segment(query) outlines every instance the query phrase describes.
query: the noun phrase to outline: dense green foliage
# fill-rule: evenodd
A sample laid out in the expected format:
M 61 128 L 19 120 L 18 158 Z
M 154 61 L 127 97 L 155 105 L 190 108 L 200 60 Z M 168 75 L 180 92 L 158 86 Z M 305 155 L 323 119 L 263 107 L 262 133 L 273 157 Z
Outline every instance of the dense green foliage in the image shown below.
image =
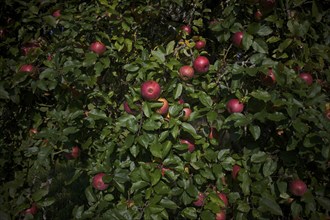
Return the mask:
M 0 35 L 0 130 L 0 173 L 0 219 L 206 219 L 215 219 L 216 214 L 225 209 L 227 219 L 329 219 L 330 205 L 330 115 L 330 65 L 330 1 L 278 0 L 273 8 L 258 1 L 238 0 L 229 1 L 195 0 L 143 0 L 139 1 L 119 0 L 78 1 L 34 0 L 29 1 L 5 0 L 0 7 L 1 18 Z M 162 103 L 141 98 L 140 85 L 147 80 L 157 81 L 161 87 L 161 97 L 169 102 L 169 113 L 162 115 L 156 112 Z M 192 65 L 198 55 L 207 56 L 211 64 L 207 73 L 196 73 L 192 80 L 184 80 L 178 76 L 182 65 Z M 290 189 L 290 181 L 302 179 L 307 184 L 307 192 L 300 196 L 294 195 Z M 227 101 L 236 97 L 245 106 L 241 113 L 229 113 L 226 108 Z M 93 188 L 93 176 L 99 173 L 106 173 L 102 180 L 110 185 L 105 191 Z M 100 55 L 90 50 L 90 44 L 100 40 L 106 47 L 106 51 Z M 236 47 L 232 42 L 233 33 L 243 31 L 242 46 Z M 309 72 L 314 78 L 310 86 L 298 76 L 303 72 Z M 195 41 L 206 39 L 206 48 L 199 50 L 195 49 Z M 34 215 L 23 212 L 36 203 L 37 211 Z M 30 73 L 20 69 L 23 64 L 31 64 L 34 68 Z M 186 144 L 180 142 L 184 139 L 194 144 L 195 150 L 188 151 Z M 179 29 L 183 25 L 189 25 L 193 32 L 189 35 Z M 186 121 L 182 108 L 189 108 L 193 111 Z M 219 191 L 227 195 L 228 206 L 218 196 Z M 237 178 L 231 174 L 235 164 L 240 167 Z M 205 197 L 202 206 L 194 204 L 201 194 Z M 122 104 L 126 101 L 134 114 L 127 113 Z M 79 146 L 80 153 L 70 155 L 74 146 Z M 254 14 L 258 8 L 263 15 L 257 20 Z M 274 72 L 275 82 L 268 77 L 269 71 Z M 60 10 L 60 16 L 52 16 L 55 10 Z

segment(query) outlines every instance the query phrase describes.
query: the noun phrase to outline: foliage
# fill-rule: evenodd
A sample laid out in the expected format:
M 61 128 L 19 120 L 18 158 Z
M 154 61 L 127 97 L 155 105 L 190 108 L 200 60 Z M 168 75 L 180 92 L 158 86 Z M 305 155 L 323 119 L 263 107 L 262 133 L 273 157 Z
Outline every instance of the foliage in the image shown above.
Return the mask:
M 325 114 L 329 109 L 330 55 L 329 1 L 279 0 L 274 8 L 264 9 L 261 3 L 240 0 L 230 1 L 195 0 L 129 1 L 119 0 L 77 1 L 35 0 L 29 1 L 7 0 L 1 5 L 0 50 L 1 75 L 0 86 L 1 163 L 0 219 L 34 218 L 22 212 L 36 202 L 38 209 L 35 219 L 215 219 L 215 214 L 224 209 L 229 219 L 328 219 L 330 208 L 329 170 L 330 152 L 330 123 Z M 163 105 L 159 102 L 143 100 L 140 93 L 140 85 L 146 80 L 156 80 L 162 88 L 161 96 L 170 103 L 168 115 L 159 115 L 156 110 Z M 178 70 L 183 65 L 192 65 L 195 58 L 200 55 L 207 56 L 211 64 L 208 73 L 195 73 L 193 80 L 185 81 L 179 77 Z M 309 189 L 302 197 L 292 195 L 288 184 L 295 179 L 302 179 Z M 225 107 L 230 98 L 237 98 L 245 105 L 243 113 L 229 114 Z M 102 192 L 92 187 L 93 175 L 102 172 L 107 175 L 102 179 L 111 186 Z M 107 46 L 104 54 L 96 54 L 88 48 L 93 41 L 100 41 Z M 241 48 L 234 47 L 230 37 L 239 30 L 244 33 Z M 313 83 L 310 87 L 298 75 L 302 72 L 311 72 Z M 206 39 L 206 48 L 197 51 L 194 46 L 199 39 Z M 193 205 L 201 193 L 206 194 L 203 207 Z M 80 148 L 79 158 L 68 157 L 74 145 Z M 31 64 L 36 68 L 31 72 L 24 72 L 19 69 L 24 64 Z M 224 192 L 230 201 L 228 206 L 217 196 L 217 192 Z M 189 152 L 182 139 L 188 140 L 195 145 L 195 151 Z M 192 35 L 181 32 L 180 27 L 187 24 L 192 27 Z M 234 165 L 241 166 L 237 179 L 230 176 Z M 185 121 L 183 110 L 187 107 L 193 109 L 189 119 Z M 263 13 L 261 21 L 255 20 L 254 13 L 258 7 Z M 275 74 L 276 82 L 265 81 L 270 70 Z M 128 114 L 122 106 L 125 100 L 135 114 Z M 58 8 L 62 14 L 58 17 L 52 15 Z

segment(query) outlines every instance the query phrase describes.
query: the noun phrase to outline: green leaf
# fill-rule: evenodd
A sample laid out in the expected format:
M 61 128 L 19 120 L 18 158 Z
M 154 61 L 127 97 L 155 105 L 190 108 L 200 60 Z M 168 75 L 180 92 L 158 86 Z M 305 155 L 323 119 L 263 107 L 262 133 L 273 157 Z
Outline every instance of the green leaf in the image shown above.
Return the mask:
M 85 58 L 83 62 L 83 66 L 87 67 L 93 65 L 94 65 L 97 59 L 97 54 L 90 52 L 85 54 Z
M 175 43 L 174 39 L 173 41 L 171 41 L 167 44 L 166 49 L 166 55 L 168 55 L 172 53 L 173 53 L 175 44 Z
M 33 201 L 37 202 L 47 195 L 49 191 L 48 189 L 41 189 L 37 190 L 34 194 L 33 192 L 32 197 Z
M 255 51 L 256 51 L 260 53 L 268 53 L 268 46 L 266 42 L 264 40 L 260 39 L 257 39 L 253 42 L 252 47 Z
M 213 103 L 212 98 L 204 92 L 202 91 L 201 91 L 198 96 L 199 99 L 202 104 L 207 107 L 211 107 Z
M 150 117 L 150 116 L 152 112 L 151 113 L 151 108 L 148 102 L 143 102 L 142 108 L 143 112 L 146 117 Z
M 293 40 L 290 38 L 285 39 L 279 46 L 278 49 L 279 52 L 283 52 L 292 42 Z
M 137 72 L 135 71 L 139 70 L 139 66 L 135 64 L 127 64 L 123 66 L 123 70 L 124 69 L 130 72 Z
M 137 182 L 134 182 L 131 187 L 132 192 L 135 192 L 139 190 L 148 186 L 149 184 L 148 182 L 141 180 Z
M 259 152 L 252 155 L 251 158 L 251 162 L 254 163 L 261 163 L 267 160 L 267 156 L 268 157 L 266 153 L 261 151 L 259 151 Z
M 266 91 L 256 90 L 252 92 L 251 91 L 251 96 L 252 96 L 260 100 L 262 100 L 266 102 L 270 100 L 271 100 L 271 95 Z
M 175 90 L 174 95 L 174 99 L 176 99 L 180 97 L 181 96 L 183 87 L 181 83 L 178 83 Z
M 45 23 L 52 27 L 56 27 L 56 18 L 52 17 L 54 16 L 49 15 L 48 16 L 44 16 L 43 19 Z
M 197 217 L 197 212 L 195 208 L 193 207 L 188 207 L 184 209 L 183 209 L 181 213 L 182 216 L 189 219 L 196 219 Z
M 251 46 L 253 42 L 253 36 L 245 32 L 243 36 L 243 40 L 242 42 L 244 50 L 248 50 Z
M 197 134 L 195 128 L 190 124 L 185 122 L 184 121 L 181 125 L 184 131 L 186 131 L 192 135 L 192 136 L 196 136 Z
M 161 127 L 162 123 L 159 121 L 155 121 L 151 118 L 150 118 L 146 120 L 143 124 L 142 128 L 147 131 L 152 131 L 157 130 Z
M 329 199 L 325 197 L 317 197 L 316 199 L 317 201 L 325 210 L 330 211 L 330 199 Z
M 263 25 L 263 27 L 262 25 L 256 33 L 257 34 L 260 36 L 265 36 L 269 35 L 273 32 L 271 28 L 267 26 Z
M 257 125 L 250 124 L 249 126 L 249 130 L 252 135 L 253 136 L 255 140 L 259 139 L 261 132 L 261 130 L 259 126 Z
M 152 51 L 151 53 L 159 62 L 160 63 L 164 63 L 165 61 L 165 54 L 159 50 L 155 51 Z
M 261 198 L 259 202 L 259 205 L 266 209 L 268 211 L 275 215 L 279 215 L 281 216 L 283 215 L 282 211 L 280 207 L 276 201 L 272 199 L 266 198 Z
M 150 178 L 152 186 L 156 185 L 160 180 L 162 175 L 161 176 L 161 172 L 160 169 L 156 169 L 148 175 L 150 175 Z
M 277 167 L 277 162 L 272 160 L 271 158 L 268 158 L 264 164 L 263 167 L 263 174 L 266 178 L 267 177 L 271 175 L 276 171 Z
M 0 83 L 0 99 L 9 99 L 9 93 L 3 88 L 3 84 Z
M 127 49 L 127 52 L 130 52 L 132 49 L 132 40 L 131 40 L 127 38 L 124 40 L 124 43 Z
M 179 207 L 176 203 L 171 200 L 167 198 L 163 198 L 159 203 L 162 207 L 170 209 L 177 209 Z

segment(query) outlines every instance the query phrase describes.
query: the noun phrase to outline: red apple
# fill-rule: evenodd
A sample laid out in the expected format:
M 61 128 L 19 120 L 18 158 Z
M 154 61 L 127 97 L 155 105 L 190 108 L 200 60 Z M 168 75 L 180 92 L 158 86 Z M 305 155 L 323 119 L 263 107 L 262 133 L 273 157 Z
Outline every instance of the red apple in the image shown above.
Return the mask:
M 232 169 L 232 178 L 235 180 L 236 179 L 239 172 L 241 168 L 239 165 L 234 165 Z
M 226 194 L 218 192 L 217 194 L 219 198 L 223 201 L 225 207 L 229 206 L 228 205 L 228 200 Z
M 216 214 L 216 220 L 226 220 L 226 214 L 224 210 L 221 211 Z
M 77 146 L 73 146 L 70 153 L 66 153 L 64 154 L 65 158 L 69 160 L 78 158 L 80 154 L 80 148 Z
M 21 72 L 26 72 L 33 73 L 35 71 L 35 67 L 33 65 L 29 64 L 25 64 L 21 66 L 19 70 Z
M 198 50 L 200 50 L 204 48 L 205 48 L 206 44 L 206 41 L 204 40 L 198 40 L 195 44 L 195 48 Z
M 313 78 L 311 74 L 307 72 L 302 72 L 304 73 L 301 73 L 300 72 L 299 77 L 305 81 L 307 85 L 311 85 L 313 82 Z
M 202 73 L 206 73 L 209 69 L 210 64 L 208 58 L 204 56 L 199 56 L 194 60 L 193 65 L 194 68 L 197 72 Z
M 104 175 L 105 177 L 105 173 L 99 173 L 97 174 L 93 177 L 92 184 L 95 189 L 100 190 L 104 190 L 108 188 L 109 186 L 109 184 L 104 183 L 103 178 Z
M 227 102 L 226 107 L 228 112 L 231 113 L 240 113 L 242 112 L 244 108 L 244 104 L 242 103 L 237 99 L 231 99 Z
M 186 144 L 188 148 L 189 153 L 190 152 L 193 152 L 195 149 L 195 145 L 189 141 L 188 140 L 180 139 L 180 143 L 182 144 Z
M 167 115 L 169 107 L 169 105 L 168 101 L 164 98 L 159 98 L 158 101 L 163 103 L 163 106 L 161 108 L 157 109 L 157 110 L 156 112 L 162 115 Z
M 134 115 L 135 113 L 129 106 L 127 101 L 124 101 L 123 104 L 124 109 L 126 113 Z
M 181 78 L 182 79 L 185 81 L 192 79 L 194 76 L 194 70 L 191 66 L 185 65 L 186 66 L 182 66 L 179 70 L 179 75 Z
M 324 114 L 325 118 L 329 120 L 330 120 L 330 109 L 327 109 Z
M 201 192 L 199 192 L 198 195 L 198 199 L 192 203 L 196 206 L 199 207 L 200 207 L 204 205 L 205 194 Z
M 101 42 L 100 41 L 96 41 L 92 43 L 89 48 L 90 48 L 90 50 L 97 54 L 101 55 L 102 54 L 106 51 L 106 49 L 105 45 Z
M 182 25 L 180 29 L 188 35 L 192 34 L 191 33 L 191 27 L 188 25 L 183 25 L 183 27 Z
M 34 51 L 35 49 L 40 47 L 40 45 L 36 43 L 27 43 L 23 45 L 21 49 L 23 55 L 25 56 Z
M 146 100 L 153 101 L 157 100 L 159 97 L 161 92 L 161 88 L 159 84 L 156 81 L 150 80 L 149 81 L 145 81 L 141 86 L 141 93 L 142 97 Z
M 30 208 L 27 209 L 23 211 L 23 214 L 29 214 L 33 215 L 37 214 L 38 208 L 36 204 L 37 203 L 33 203 Z
M 190 108 L 186 107 L 187 108 L 183 108 L 183 120 L 186 121 L 189 119 L 192 112 L 192 110 Z
M 254 17 L 256 21 L 260 21 L 261 20 L 263 15 L 262 16 L 262 12 L 258 9 L 254 14 Z
M 267 86 L 270 86 L 275 84 L 276 80 L 274 73 L 272 69 L 273 68 L 269 68 L 268 70 L 268 74 L 266 75 L 262 75 L 262 83 Z
M 38 133 L 38 130 L 34 128 L 31 128 L 29 131 L 30 135 L 33 135 Z
M 232 41 L 233 45 L 239 48 L 243 47 L 242 46 L 242 41 L 244 33 L 242 32 L 238 32 L 234 33 L 234 34 L 232 38 Z
M 290 191 L 293 195 L 298 196 L 302 196 L 306 193 L 307 189 L 307 185 L 302 180 L 296 179 L 297 180 L 293 180 L 290 184 L 289 189 L 290 187 Z
M 184 101 L 181 97 L 178 101 L 178 104 L 184 104 Z
M 61 11 L 59 10 L 57 10 L 53 12 L 52 15 L 52 16 L 56 18 L 61 16 Z

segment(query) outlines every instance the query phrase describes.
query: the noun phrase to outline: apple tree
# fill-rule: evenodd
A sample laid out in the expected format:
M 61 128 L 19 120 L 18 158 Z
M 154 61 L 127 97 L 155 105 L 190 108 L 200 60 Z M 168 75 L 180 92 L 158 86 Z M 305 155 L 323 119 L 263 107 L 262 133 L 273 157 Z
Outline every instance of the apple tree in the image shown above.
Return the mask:
M 0 219 L 218 219 L 330 219 L 330 201 L 329 172 L 330 166 L 330 18 L 330 1 L 280 0 L 235 0 L 231 1 L 197 0 L 136 1 L 114 0 L 75 1 L 37 0 L 27 1 L 5 0 L 1 7 L 0 46 L 1 62 L 0 94 L 1 156 Z

